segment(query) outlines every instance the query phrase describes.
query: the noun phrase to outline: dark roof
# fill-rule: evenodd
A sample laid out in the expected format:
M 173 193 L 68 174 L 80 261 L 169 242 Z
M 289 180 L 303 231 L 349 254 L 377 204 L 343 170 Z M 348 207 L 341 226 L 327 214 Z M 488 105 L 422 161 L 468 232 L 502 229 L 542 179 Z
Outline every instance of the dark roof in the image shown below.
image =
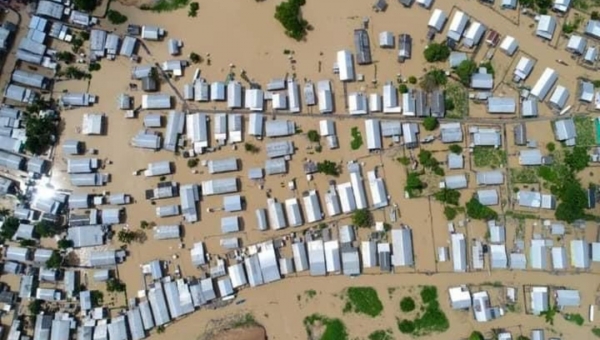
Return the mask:
M 369 37 L 367 31 L 364 29 L 355 29 L 354 32 L 354 41 L 356 52 L 356 60 L 358 65 L 370 64 L 372 61 Z

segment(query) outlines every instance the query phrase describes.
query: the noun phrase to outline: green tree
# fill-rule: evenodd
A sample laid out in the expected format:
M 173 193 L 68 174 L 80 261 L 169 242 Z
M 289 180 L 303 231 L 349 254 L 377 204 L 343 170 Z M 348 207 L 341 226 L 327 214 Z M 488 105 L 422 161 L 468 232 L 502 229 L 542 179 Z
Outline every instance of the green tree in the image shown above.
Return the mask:
M 6 218 L 2 224 L 2 228 L 0 232 L 0 236 L 5 239 L 10 239 L 13 237 L 16 232 L 18 228 L 20 223 L 18 219 L 14 217 L 10 217 Z
M 81 11 L 90 12 L 94 11 L 94 8 L 95 10 L 97 4 L 96 0 L 74 0 L 73 3 L 76 9 Z
M 43 301 L 41 300 L 36 300 L 38 299 L 31 301 L 30 301 L 28 305 L 28 310 L 30 315 L 36 315 L 40 314 L 43 310 Z
M 107 17 L 110 23 L 114 24 L 115 25 L 119 25 L 124 23 L 128 21 L 128 17 L 118 11 L 112 9 L 107 11 Z
M 409 89 L 407 85 L 405 84 L 401 84 L 398 86 L 398 90 L 401 94 L 408 93 Z
M 150 225 L 147 221 L 143 220 L 140 223 L 140 228 L 143 229 L 147 229 Z
M 41 237 L 52 237 L 56 235 L 61 231 L 59 226 L 55 223 L 44 220 L 42 220 L 34 225 L 34 232 Z
M 417 82 L 417 78 L 415 76 L 411 76 L 408 78 L 408 82 L 411 84 L 416 84 Z
M 191 52 L 189 56 L 189 57 L 192 62 L 192 63 L 197 64 L 202 62 L 202 57 L 198 54 L 194 52 Z
M 430 92 L 436 89 L 441 86 L 447 85 L 447 77 L 445 71 L 438 69 L 433 69 L 426 73 L 422 79 L 420 83 L 420 87 L 425 91 Z
M 495 220 L 498 216 L 496 212 L 492 209 L 488 207 L 483 205 L 475 198 L 471 198 L 471 199 L 466 205 L 467 211 L 467 215 L 472 218 L 486 221 L 491 220 Z
M 60 268 L 61 264 L 62 264 L 63 258 L 57 250 L 54 250 L 49 258 L 46 262 L 45 264 L 47 268 L 57 269 Z
M 461 195 L 460 191 L 453 189 L 444 188 L 434 194 L 435 199 L 438 201 L 448 204 L 455 205 L 459 205 L 459 202 Z
M 424 184 L 421 180 L 419 174 L 415 172 L 410 172 L 407 177 L 407 181 L 405 186 L 405 190 L 409 192 L 409 193 L 422 190 L 424 188 Z
M 565 162 L 573 171 L 578 172 L 584 169 L 588 166 L 589 160 L 590 158 L 585 147 L 575 146 L 572 151 L 567 151 L 565 154 Z
M 303 39 L 306 35 L 309 26 L 307 21 L 302 18 L 301 11 L 301 7 L 305 4 L 305 0 L 287 0 L 276 6 L 275 13 L 275 18 L 281 23 L 285 30 L 286 35 L 298 41 Z
M 464 86 L 469 87 L 471 82 L 471 77 L 477 70 L 477 64 L 472 60 L 468 59 L 461 62 L 456 69 L 455 72 L 459 78 L 460 81 Z
M 256 154 L 260 151 L 259 147 L 258 147 L 253 144 L 248 142 L 244 144 L 245 151 L 250 153 L 252 154 Z
M 88 70 L 89 72 L 93 72 L 101 70 L 101 64 L 97 62 L 91 62 L 88 66 Z
M 435 43 L 435 42 L 428 45 L 424 51 L 424 57 L 426 61 L 431 63 L 438 62 L 442 62 L 447 60 L 450 55 L 450 49 L 447 45 L 443 44 Z
M 32 247 L 36 245 L 36 242 L 34 240 L 28 239 L 21 239 L 19 242 L 19 246 L 24 247 Z
M 110 278 L 106 283 L 106 290 L 109 292 L 124 292 L 126 289 L 126 285 L 120 280 L 116 278 Z
M 455 154 L 460 154 L 462 153 L 463 149 L 459 144 L 451 144 L 449 147 L 449 151 Z
M 74 54 L 68 51 L 59 51 L 61 52 L 57 52 L 55 56 L 58 61 L 61 61 L 67 63 L 67 64 L 74 61 L 76 59 L 75 58 Z
M 120 229 L 117 235 L 119 242 L 129 244 L 135 240 L 136 238 L 136 233 L 133 231 L 125 229 Z
M 416 307 L 416 305 L 414 299 L 411 297 L 404 297 L 400 302 L 400 307 L 401 311 L 407 313 L 413 311 Z
M 406 319 L 403 320 L 399 322 L 398 323 L 398 327 L 401 333 L 406 334 L 410 334 L 414 332 L 416 328 L 414 322 L 410 320 Z
M 371 212 L 367 209 L 360 209 L 355 211 L 352 215 L 352 219 L 353 225 L 354 225 L 360 228 L 369 228 L 373 223 L 373 217 Z
M 317 172 L 336 177 L 340 175 L 339 167 L 337 163 L 327 160 L 325 160 L 325 161 L 317 163 Z
M 319 142 L 320 138 L 320 137 L 319 133 L 315 130 L 309 130 L 307 133 L 307 135 L 308 139 L 312 142 Z
M 54 144 L 57 131 L 57 127 L 55 123 L 51 118 L 47 117 L 29 116 L 26 121 L 25 126 L 25 133 L 27 138 L 25 142 L 25 149 L 30 152 L 37 155 L 44 153 L 50 146 Z
M 66 239 L 62 239 L 57 242 L 57 245 L 59 249 L 65 249 L 69 248 L 73 246 L 73 242 L 70 240 Z
M 447 220 L 450 221 L 454 220 L 458 213 L 456 208 L 449 206 L 445 206 L 444 209 L 444 214 Z
M 484 340 L 484 338 L 483 334 L 477 331 L 473 331 L 469 337 L 469 340 Z
M 187 164 L 189 168 L 193 168 L 197 166 L 199 164 L 199 160 L 196 158 L 190 158 L 189 160 L 188 158 Z
M 426 117 L 425 119 L 424 117 L 423 124 L 424 128 L 428 131 L 432 131 L 436 129 L 437 128 L 439 124 L 437 118 L 433 117 Z
M 189 6 L 188 16 L 191 17 L 196 17 L 197 15 L 198 9 L 199 11 L 199 6 L 198 2 L 191 2 Z
M 562 186 L 558 196 L 559 202 L 555 211 L 555 217 L 559 220 L 571 223 L 577 220 L 585 217 L 585 209 L 587 206 L 587 195 L 578 180 L 573 176 L 569 176 L 569 178 L 561 178 Z
M 546 149 L 550 152 L 554 152 L 556 148 L 556 147 L 555 143 L 551 142 L 550 142 L 546 144 Z

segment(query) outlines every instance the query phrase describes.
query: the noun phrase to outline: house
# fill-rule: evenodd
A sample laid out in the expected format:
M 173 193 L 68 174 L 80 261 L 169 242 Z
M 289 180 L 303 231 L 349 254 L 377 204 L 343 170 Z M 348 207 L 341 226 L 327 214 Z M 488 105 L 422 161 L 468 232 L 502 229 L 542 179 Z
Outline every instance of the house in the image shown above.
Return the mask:
M 387 0 L 377 0 L 377 1 L 373 6 L 374 11 L 377 12 L 383 12 L 387 9 L 388 5 L 386 1 Z
M 452 51 L 448 59 L 450 69 L 451 68 L 455 68 L 459 66 L 462 62 L 468 59 L 467 53 L 461 52 Z
M 406 59 L 410 59 L 412 54 L 412 37 L 408 34 L 400 34 L 398 37 L 398 61 L 403 63 Z
M 303 198 L 304 208 L 307 219 L 306 223 L 313 223 L 322 220 L 324 216 L 322 212 L 321 207 L 319 202 L 319 198 L 316 190 L 312 190 L 303 194 Z
M 574 122 L 572 118 L 568 118 L 566 119 L 558 120 L 554 122 L 554 129 L 555 139 L 562 142 L 563 141 L 568 145 L 574 145 L 574 141 L 577 134 L 575 128 Z
M 347 50 L 342 50 L 337 52 L 337 67 L 340 81 L 354 81 L 355 79 L 354 67 L 353 62 L 353 58 L 351 52 Z
M 566 251 L 564 247 L 552 247 L 551 251 L 552 269 L 556 271 L 559 270 L 566 270 L 568 266 L 567 257 Z
M 589 20 L 585 28 L 584 33 L 597 39 L 600 39 L 600 21 L 598 20 Z
M 47 17 L 52 19 L 61 20 L 64 13 L 64 6 L 60 3 L 52 1 L 42 0 L 38 4 L 36 10 L 36 14 L 43 17 Z
M 81 154 L 84 150 L 84 146 L 82 142 L 76 140 L 70 139 L 71 140 L 66 140 L 63 144 L 63 153 L 67 155 L 74 155 Z
M 383 88 L 383 113 L 398 113 L 402 111 L 402 107 L 399 104 L 398 97 L 398 93 L 397 89 L 392 82 L 387 82 Z
M 410 148 L 414 148 L 418 146 L 419 139 L 418 141 L 417 135 L 419 132 L 419 125 L 415 123 L 403 123 L 402 126 L 402 131 L 403 139 L 405 147 Z
M 272 138 L 279 137 L 283 137 L 292 135 L 296 133 L 296 127 L 294 122 L 290 120 L 268 120 L 265 125 L 266 136 Z
M 213 82 L 210 86 L 210 99 L 213 101 L 225 101 L 226 97 L 226 86 L 224 82 Z
M 490 97 L 487 101 L 487 109 L 488 113 L 493 114 L 511 114 L 516 113 L 516 107 L 517 105 L 515 97 Z
M 517 194 L 517 198 L 520 206 L 530 208 L 539 208 L 552 210 L 555 209 L 556 204 L 556 200 L 554 196 L 547 194 L 542 194 L 538 192 L 526 191 L 519 191 Z
M 553 93 L 550 98 L 549 103 L 550 106 L 557 110 L 561 110 L 565 107 L 567 102 L 569 98 L 569 92 L 567 88 L 561 85 L 558 85 L 555 89 Z
M 416 0 L 416 3 L 420 6 L 426 9 L 430 9 L 433 3 L 433 0 Z
M 521 116 L 525 118 L 530 117 L 537 117 L 538 115 L 538 101 L 536 100 L 528 99 L 521 102 Z
M 464 38 L 462 42 L 463 45 L 468 48 L 472 48 L 478 45 L 486 30 L 486 27 L 480 23 L 476 21 L 472 21 L 466 31 L 463 37 Z
M 164 94 L 158 93 L 160 94 L 146 94 L 142 95 L 142 103 L 141 105 L 142 109 L 170 109 L 172 106 L 172 98 L 169 94 Z
M 428 23 L 428 27 L 429 27 L 436 30 L 437 32 L 441 32 L 443 30 L 445 23 L 447 19 L 447 16 L 442 10 L 438 9 L 434 9 L 432 13 Z
M 585 52 L 583 58 L 583 62 L 586 64 L 590 65 L 594 65 L 594 64 L 598 58 L 598 48 L 596 47 L 588 47 Z
M 513 80 L 516 82 L 524 81 L 531 73 L 534 67 L 535 63 L 532 59 L 528 58 L 529 57 L 522 56 L 519 60 L 515 68 L 514 72 L 514 76 Z
M 571 35 L 569 39 L 566 47 L 567 51 L 577 55 L 583 55 L 587 44 L 587 42 L 585 38 L 581 36 L 574 34 L 572 35 Z
M 459 42 L 462 36 L 468 22 L 469 18 L 464 12 L 460 11 L 456 11 L 453 17 L 447 34 L 447 38 L 452 40 L 456 42 Z
M 475 73 L 471 76 L 471 80 L 470 84 L 471 88 L 481 90 L 489 90 L 493 89 L 494 83 L 493 79 L 493 75 L 488 73 L 486 67 L 481 67 L 477 73 Z
M 487 189 L 483 190 L 478 190 L 476 193 L 476 197 L 479 202 L 483 205 L 486 206 L 498 205 L 499 201 L 499 199 L 498 192 L 494 189 Z
M 533 166 L 542 165 L 544 162 L 544 158 L 540 150 L 541 149 L 527 149 L 525 150 L 520 150 L 519 153 L 519 164 L 525 166 Z
M 142 25 L 141 37 L 142 39 L 147 40 L 156 41 L 161 39 L 165 35 L 165 31 L 163 29 L 156 26 L 144 25 L 143 27 Z
M 452 254 L 453 268 L 454 272 L 466 272 L 467 268 L 467 263 L 466 242 L 465 235 L 458 233 L 452 233 L 451 236 L 451 242 Z
M 565 307 L 581 307 L 581 299 L 580 294 L 578 290 L 559 289 L 555 291 L 556 303 L 557 307 L 561 309 Z
M 571 264 L 574 268 L 579 269 L 588 269 L 590 266 L 590 260 L 591 260 L 589 244 L 584 240 L 571 240 L 570 245 Z
M 40 89 L 47 89 L 49 85 L 50 80 L 43 75 L 23 70 L 14 70 L 11 76 L 11 81 L 15 83 L 21 84 L 23 85 Z
M 366 134 L 367 148 L 369 151 L 378 150 L 382 150 L 381 129 L 379 120 L 373 119 L 365 120 L 365 128 Z
M 502 41 L 500 45 L 500 49 L 506 54 L 510 56 L 514 55 L 517 50 L 519 46 L 518 42 L 514 37 L 510 36 L 507 35 Z
M 565 13 L 568 11 L 571 1 L 572 0 L 554 0 L 553 7 L 552 7 L 554 11 L 559 12 Z
M 491 302 L 488 293 L 484 291 L 478 292 L 472 295 L 473 306 L 473 310 L 474 316 L 476 321 L 481 322 L 487 322 L 500 316 L 498 308 L 491 307 Z
M 394 48 L 395 44 L 395 38 L 393 33 L 389 31 L 384 31 L 379 34 L 379 46 L 382 48 Z
M 398 0 L 403 6 L 407 8 L 411 7 L 414 0 Z
M 501 8 L 504 9 L 509 9 L 516 10 L 517 8 L 517 0 L 502 0 L 501 3 Z
M 412 233 L 411 229 L 405 227 L 400 229 L 392 229 L 391 233 L 392 241 L 392 256 L 391 260 L 393 266 L 407 266 L 411 267 L 414 265 Z
M 435 90 L 430 93 L 428 102 L 429 106 L 429 111 L 432 116 L 438 118 L 443 118 L 445 115 L 445 99 L 444 92 L 440 90 Z
M 104 123 L 105 119 L 104 114 L 87 114 L 87 113 L 83 115 L 83 120 L 82 124 L 81 133 L 85 135 L 99 135 L 103 134 L 105 130 L 104 127 Z
M 372 59 L 371 54 L 369 37 L 366 29 L 354 29 L 354 42 L 356 54 L 356 61 L 358 65 L 367 65 L 372 63 Z M 339 55 L 338 57 L 338 63 L 339 61 Z
M 231 109 L 242 108 L 242 86 L 240 82 L 236 81 L 230 81 L 227 85 L 227 107 Z
M 542 102 L 547 95 L 558 79 L 558 75 L 556 71 L 550 68 L 546 68 L 538 80 L 534 85 L 530 92 L 531 95 L 535 97 Z
M 323 114 L 325 113 L 329 113 L 333 112 L 333 97 L 332 93 L 331 84 L 329 80 L 322 80 L 317 83 L 317 93 L 319 109 L 319 112 Z
M 549 294 L 548 287 L 539 286 L 535 286 L 531 288 L 530 295 L 530 309 L 533 315 L 538 315 L 549 310 Z
M 463 169 L 464 167 L 464 159 L 462 155 L 455 154 L 450 152 L 447 157 L 447 164 L 449 169 Z
M 467 188 L 468 186 L 468 182 L 467 178 L 465 174 L 462 174 L 458 175 L 451 175 L 445 176 L 444 181 L 444 187 L 448 189 L 460 189 Z
M 129 36 L 125 36 L 122 42 L 119 53 L 121 55 L 129 58 L 133 57 L 136 51 L 137 46 L 137 42 L 138 42 L 136 38 Z
M 579 82 L 579 100 L 583 102 L 591 103 L 593 101 L 594 97 L 594 86 L 592 82 L 581 80 Z
M 367 97 L 362 93 L 359 92 L 349 93 L 348 100 L 348 108 L 349 114 L 354 115 L 360 115 L 367 114 L 368 112 Z
M 197 153 L 203 153 L 204 149 L 209 146 L 208 125 L 208 118 L 206 114 L 196 113 L 186 115 L 186 121 L 185 125 L 186 129 L 186 136 L 190 141 L 193 146 L 194 151 Z M 250 120 L 250 125 L 252 125 L 252 119 L 253 117 L 251 113 Z M 177 126 L 174 123 L 173 126 Z
M 540 15 L 539 18 L 536 29 L 536 34 L 537 36 L 550 41 L 553 39 L 553 35 L 555 31 L 557 24 L 555 18 L 549 15 Z
M 500 40 L 500 33 L 492 29 L 490 29 L 487 37 L 485 41 L 490 47 L 496 47 L 498 44 Z
M 471 294 L 467 286 L 462 285 L 460 286 L 452 287 L 448 289 L 450 301 L 451 308 L 455 310 L 466 310 L 470 308 L 472 304 Z
M 496 185 L 500 185 L 504 183 L 504 174 L 499 170 L 491 170 L 489 171 L 479 171 L 476 175 L 476 179 L 477 185 L 481 186 Z
M 245 101 L 244 99 L 245 108 L 251 111 L 256 112 L 262 112 L 264 107 L 264 92 L 260 89 L 246 89 L 245 92 Z
M 415 116 L 416 114 L 416 102 L 413 90 L 409 90 L 409 91 L 403 94 L 402 95 L 402 111 L 404 116 Z

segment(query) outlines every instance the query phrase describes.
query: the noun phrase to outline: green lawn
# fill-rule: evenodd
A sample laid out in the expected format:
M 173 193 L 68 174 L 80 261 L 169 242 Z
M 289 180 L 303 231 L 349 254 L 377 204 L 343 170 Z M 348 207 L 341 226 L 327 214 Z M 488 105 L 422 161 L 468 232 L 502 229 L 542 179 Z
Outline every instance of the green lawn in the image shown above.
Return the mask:
M 574 119 L 575 127 L 577 135 L 576 140 L 576 145 L 581 146 L 596 146 L 596 141 L 595 124 L 592 118 L 586 117 L 576 116 Z
M 510 169 L 511 183 L 519 183 L 530 184 L 539 182 L 538 178 L 538 174 L 536 169 L 532 167 L 524 167 L 526 168 Z
M 314 314 L 307 316 L 304 320 L 304 324 L 309 338 L 312 339 L 313 337 L 313 327 L 320 328 L 324 327 L 325 329 L 322 333 L 320 340 L 348 340 L 348 335 L 347 330 L 345 324 L 341 320 L 336 318 L 332 319 L 319 314 Z
M 352 127 L 351 132 L 352 139 L 351 144 L 351 149 L 354 150 L 358 150 L 363 144 L 363 140 L 362 135 L 358 127 Z
M 383 306 L 375 289 L 371 287 L 351 287 L 347 289 L 347 302 L 344 311 L 349 312 L 353 312 L 367 315 L 373 317 L 380 315 L 383 310 Z
M 488 167 L 494 169 L 506 164 L 507 158 L 506 154 L 504 150 L 498 149 L 491 147 L 485 147 L 477 146 L 473 148 L 473 154 L 474 166 L 484 168 Z
M 446 116 L 448 118 L 461 118 L 465 117 L 469 115 L 469 107 L 468 92 L 461 84 L 454 82 L 450 82 L 446 87 L 446 99 L 450 101 L 454 104 L 453 110 L 447 111 Z

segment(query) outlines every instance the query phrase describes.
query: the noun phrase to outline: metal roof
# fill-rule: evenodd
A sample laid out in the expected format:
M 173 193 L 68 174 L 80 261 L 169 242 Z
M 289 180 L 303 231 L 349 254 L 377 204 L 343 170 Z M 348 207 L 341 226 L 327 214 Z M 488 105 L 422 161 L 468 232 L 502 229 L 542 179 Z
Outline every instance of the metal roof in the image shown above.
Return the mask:
M 565 141 L 570 139 L 574 139 L 577 135 L 574 122 L 572 118 L 568 118 L 566 119 L 558 120 L 554 122 L 554 132 L 556 140 L 561 141 Z
M 446 176 L 444 180 L 445 184 L 445 187 L 449 189 L 460 189 L 467 188 L 468 186 L 468 182 L 465 174 L 460 174 L 456 175 L 452 175 Z
M 320 204 L 318 195 L 316 190 L 311 190 L 303 195 L 303 200 L 305 212 L 307 219 L 306 223 L 311 223 L 319 221 L 323 219 L 323 215 Z
M 271 198 L 267 199 L 267 203 L 269 222 L 270 225 L 273 230 L 278 230 L 287 227 L 287 224 L 283 208 L 283 204 L 276 201 L 275 199 Z
M 571 264 L 574 268 L 581 269 L 588 269 L 590 266 L 590 258 L 591 260 L 589 244 L 584 240 L 570 240 L 570 246 Z
M 285 206 L 287 215 L 287 219 L 289 223 L 289 226 L 294 227 L 300 226 L 304 223 L 302 215 L 300 211 L 300 205 L 297 198 L 291 198 L 285 200 Z
M 142 95 L 142 109 L 170 109 L 172 106 L 171 96 L 167 94 L 156 93 L 158 94 L 146 94 Z
M 360 261 L 359 256 L 358 249 L 349 245 L 343 245 L 341 252 L 341 258 L 343 270 L 343 274 L 348 276 L 359 275 L 361 271 Z
M 265 161 L 265 167 L 264 167 L 266 175 L 271 175 L 282 174 L 287 173 L 287 161 L 283 158 L 276 158 L 274 159 L 269 159 Z
M 516 108 L 517 104 L 516 99 L 512 97 L 490 97 L 487 101 L 487 111 L 490 113 L 511 114 L 516 112 Z
M 164 146 L 165 150 L 172 151 L 176 151 L 179 136 L 183 133 L 184 129 L 185 119 L 185 115 L 183 112 L 175 111 L 170 111 L 168 115 L 166 131 L 164 139 Z
M 147 294 L 148 299 L 154 318 L 155 324 L 157 327 L 165 324 L 170 322 L 171 318 L 168 310 L 162 285 L 161 281 L 155 282 L 154 287 L 150 288 Z
M 198 185 L 194 184 L 189 184 L 185 185 L 182 185 L 180 189 L 180 194 L 182 213 L 184 216 L 185 220 L 189 223 L 197 222 L 199 218 L 198 216 L 197 203 L 199 200 L 199 190 Z
M 238 159 L 234 157 L 230 157 L 228 158 L 216 159 L 208 161 L 208 170 L 210 174 L 213 174 L 234 171 L 238 171 Z
M 238 180 L 234 176 L 230 178 L 213 179 L 201 182 L 202 194 L 207 196 L 212 195 L 231 193 L 238 191 Z
M 181 227 L 178 225 L 163 225 L 161 226 L 154 227 L 153 239 L 157 240 L 177 239 L 181 237 Z
M 295 122 L 289 120 L 268 120 L 265 125 L 266 137 L 280 137 L 294 135 L 296 132 Z
M 221 218 L 221 230 L 223 234 L 237 232 L 240 230 L 239 227 L 239 217 L 237 216 L 227 216 Z
M 281 141 L 271 142 L 266 145 L 265 150 L 266 148 L 267 157 L 272 158 L 281 157 L 294 154 L 294 143 L 290 140 Z
M 459 233 L 451 234 L 452 256 L 453 268 L 455 272 L 466 272 L 467 267 L 466 248 L 466 244 L 465 235 Z
M 392 241 L 392 264 L 395 266 L 413 266 L 414 264 L 413 250 L 412 237 L 412 233 L 410 229 L 406 228 L 400 229 L 392 229 L 391 233 Z
M 106 250 L 102 251 L 91 251 L 89 255 L 89 261 L 92 266 L 96 267 L 109 266 L 116 265 L 117 261 L 116 258 L 116 252 L 113 250 Z
M 230 212 L 241 211 L 242 209 L 242 199 L 240 195 L 229 195 L 231 196 L 227 196 L 223 197 L 223 207 L 225 211 Z
M 134 308 L 127 311 L 127 319 L 128 327 L 132 340 L 140 340 L 146 337 L 146 334 L 143 325 L 141 314 L 139 308 Z

